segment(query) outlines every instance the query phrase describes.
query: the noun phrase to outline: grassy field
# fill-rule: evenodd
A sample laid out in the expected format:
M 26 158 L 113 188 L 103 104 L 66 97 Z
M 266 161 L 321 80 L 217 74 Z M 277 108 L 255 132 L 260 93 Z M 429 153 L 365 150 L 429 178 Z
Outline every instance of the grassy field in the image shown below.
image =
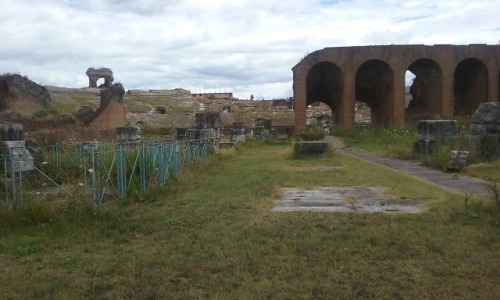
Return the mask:
M 392 171 L 334 152 L 328 158 L 291 160 L 291 146 L 286 144 L 274 145 L 249 143 L 235 150 L 229 150 L 192 169 L 184 171 L 182 177 L 172 181 L 169 185 L 123 201 L 98 208 L 86 208 L 76 203 L 33 203 L 14 213 L 3 213 L 0 218 L 0 299 L 203 299 L 348 299 L 352 298 L 397 299 L 495 299 L 500 293 L 500 215 L 489 198 L 477 199 L 456 195 Z M 309 188 L 318 186 L 385 186 L 398 199 L 418 199 L 424 201 L 424 213 L 412 215 L 394 214 L 271 212 L 273 201 L 280 196 L 282 187 L 296 187 Z M 314 169 L 318 165 L 341 167 L 333 171 Z

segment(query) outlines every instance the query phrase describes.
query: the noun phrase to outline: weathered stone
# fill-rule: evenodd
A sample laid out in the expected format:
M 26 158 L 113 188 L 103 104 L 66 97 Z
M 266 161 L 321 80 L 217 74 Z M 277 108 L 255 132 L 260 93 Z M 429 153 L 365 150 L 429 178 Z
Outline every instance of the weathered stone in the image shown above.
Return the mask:
M 196 129 L 217 128 L 222 128 L 222 124 L 220 116 L 220 113 L 197 113 L 195 114 L 196 122 L 195 127 Z
M 95 112 L 93 108 L 88 106 L 82 106 L 74 113 L 75 117 L 85 125 L 90 125 L 91 121 L 93 120 L 95 116 L 94 117 Z
M 233 122 L 232 127 L 234 129 L 243 129 L 245 128 L 244 123 L 245 122 Z
M 271 140 L 277 140 L 278 138 L 277 130 L 273 129 L 271 129 L 270 131 L 269 129 L 269 134 L 268 139 Z
M 32 81 L 25 76 L 23 76 L 16 74 L 4 75 L 0 76 L 0 112 L 9 109 L 17 113 L 24 114 L 29 113 L 30 116 L 33 111 L 33 109 L 26 110 L 26 106 L 21 105 L 24 101 L 28 101 L 34 104 L 34 111 L 41 109 L 48 109 L 51 105 L 50 93 L 48 92 L 47 88 Z
M 482 102 L 479 106 L 473 116 L 467 133 L 465 137 L 465 144 L 467 149 L 473 154 L 484 158 L 493 160 L 499 158 L 500 158 L 500 102 Z
M 324 155 L 328 154 L 329 146 L 328 142 L 324 141 L 302 141 L 300 142 L 296 142 L 294 145 L 294 152 L 296 155 L 313 156 Z
M 118 127 L 117 129 L 116 127 L 117 137 L 117 143 L 122 144 L 137 143 L 141 142 L 142 138 L 141 137 L 141 131 L 139 127 Z
M 24 139 L 23 134 L 23 125 L 18 123 L 11 123 L 3 125 L 2 130 L 2 141 L 20 141 Z
M 268 130 L 272 129 L 272 120 L 263 118 L 257 118 L 254 123 L 255 123 L 254 127 L 264 127 L 264 129 Z
M 255 126 L 252 131 L 253 131 L 253 134 L 256 139 L 264 139 L 266 136 L 266 131 L 264 126 Z
M 466 167 L 469 155 L 469 151 L 463 151 L 453 150 L 450 157 L 450 160 L 447 167 L 448 171 L 459 171 L 465 168 Z
M 232 128 L 231 140 L 230 141 L 235 144 L 243 142 L 246 140 L 245 131 L 245 129 Z
M 15 173 L 31 171 L 35 169 L 33 157 L 30 152 L 26 149 L 24 140 L 14 140 L 12 141 L 2 141 L 3 153 L 8 154 L 6 164 L 8 175 L 9 175 L 13 172 Z
M 109 129 L 123 126 L 127 123 L 126 114 L 126 110 L 125 106 L 123 102 L 123 97 L 125 93 L 123 86 L 119 83 L 113 84 L 110 88 L 101 90 L 100 95 L 101 99 L 100 102 L 100 106 L 94 114 L 94 118 L 90 124 L 91 127 L 103 128 L 107 128 Z
M 217 135 L 216 130 L 212 128 L 206 128 L 200 130 L 200 139 L 203 140 L 208 140 L 212 141 L 218 138 Z
M 436 145 L 441 142 L 450 142 L 454 143 L 458 136 L 458 128 L 456 120 L 423 120 L 418 123 L 417 127 L 417 131 L 418 137 L 416 142 L 414 143 L 413 150 L 416 153 L 421 153 L 428 154 L 432 153 Z
M 448 141 L 453 142 L 457 140 L 458 134 L 458 128 L 456 120 L 423 120 L 418 123 L 417 128 L 418 140 L 430 140 L 439 142 L 443 142 Z
M 78 144 L 79 153 L 82 154 L 88 154 L 93 152 L 98 151 L 100 143 L 99 141 L 85 141 Z
M 89 87 L 96 88 L 98 79 L 103 78 L 104 78 L 105 82 L 102 86 L 106 88 L 111 87 L 112 84 L 114 79 L 112 70 L 108 68 L 101 68 L 97 69 L 93 68 L 88 68 L 86 74 L 89 78 Z

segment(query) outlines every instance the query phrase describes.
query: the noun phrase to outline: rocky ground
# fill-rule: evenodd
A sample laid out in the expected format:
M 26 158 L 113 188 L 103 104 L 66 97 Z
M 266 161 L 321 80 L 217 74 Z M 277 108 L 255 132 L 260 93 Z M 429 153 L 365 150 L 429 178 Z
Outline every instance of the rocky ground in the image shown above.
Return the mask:
M 281 126 L 285 125 L 294 126 L 294 111 L 285 107 L 272 107 L 272 101 L 264 100 L 257 101 L 243 100 L 201 100 L 193 98 L 188 90 L 181 89 L 174 89 L 170 90 L 128 90 L 123 97 L 127 110 L 127 119 L 130 125 L 145 124 L 155 127 L 190 127 L 194 125 L 195 113 L 206 112 L 220 112 L 224 127 L 231 127 L 233 122 L 242 122 L 248 127 L 252 127 L 255 119 L 260 118 L 271 119 L 274 126 Z M 73 89 L 48 86 L 52 102 L 52 108 L 58 112 L 71 114 L 83 106 L 89 106 L 95 109 L 99 106 L 100 97 L 98 88 L 89 88 Z M 322 115 L 331 115 L 331 111 L 327 105 L 320 105 L 308 109 L 308 116 L 313 124 L 316 117 Z

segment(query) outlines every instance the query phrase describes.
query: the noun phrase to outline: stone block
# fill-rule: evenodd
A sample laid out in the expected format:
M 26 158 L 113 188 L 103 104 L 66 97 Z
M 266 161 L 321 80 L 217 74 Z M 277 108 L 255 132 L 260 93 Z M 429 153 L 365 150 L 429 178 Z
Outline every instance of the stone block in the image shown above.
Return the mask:
M 23 125 L 19 123 L 9 123 L 11 124 L 7 124 L 3 125 L 2 130 L 2 141 L 20 141 L 24 139 L 23 132 Z
M 78 144 L 79 153 L 82 154 L 88 154 L 93 152 L 98 151 L 100 143 L 99 141 L 85 141 Z
M 2 141 L 3 153 L 8 154 L 6 163 L 7 171 L 9 175 L 13 172 L 17 173 L 31 171 L 35 169 L 34 165 L 34 161 L 33 157 L 30 152 L 26 149 L 24 140 L 17 140 L 15 141 Z
M 302 141 L 300 142 L 296 142 L 294 145 L 294 152 L 296 155 L 311 156 L 319 156 L 328 154 L 329 146 L 328 142 L 324 141 Z
M 483 158 L 492 160 L 500 158 L 500 102 L 482 102 L 472 117 L 472 120 L 465 138 L 465 147 L 472 153 Z
M 195 116 L 196 121 L 195 128 L 197 129 L 218 128 L 222 128 L 222 124 L 221 120 L 220 113 L 196 113 Z
M 418 140 L 427 140 L 440 142 L 449 141 L 453 142 L 457 140 L 458 134 L 458 128 L 456 120 L 423 120 L 418 123 L 417 128 Z
M 117 143 L 121 144 L 124 143 L 140 143 L 142 139 L 141 136 L 141 131 L 139 127 L 118 127 L 116 128 L 117 136 Z
M 425 154 L 431 154 L 435 148 L 437 144 L 437 142 L 432 140 L 417 140 L 413 145 L 413 151 L 414 153 Z
M 231 136 L 231 142 L 234 143 L 238 143 L 243 142 L 246 140 L 245 129 L 237 129 L 233 128 Z
M 469 151 L 463 151 L 453 150 L 450 157 L 450 160 L 447 167 L 448 171 L 459 171 L 465 168 L 466 167 L 469 155 Z
M 455 142 L 458 137 L 458 128 L 456 120 L 423 120 L 418 123 L 417 128 L 417 132 L 418 136 L 417 140 L 413 145 L 413 149 L 414 153 L 427 154 L 431 154 L 435 148 L 438 143 L 443 142 Z

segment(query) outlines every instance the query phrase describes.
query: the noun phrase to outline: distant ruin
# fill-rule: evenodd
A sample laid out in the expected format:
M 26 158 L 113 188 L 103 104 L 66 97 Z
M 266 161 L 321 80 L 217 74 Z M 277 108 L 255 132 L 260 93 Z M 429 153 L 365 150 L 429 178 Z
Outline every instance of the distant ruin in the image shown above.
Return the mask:
M 100 86 L 99 87 L 104 87 L 107 88 L 112 86 L 114 79 L 112 70 L 108 68 L 97 68 L 99 69 L 92 68 L 88 68 L 86 72 L 87 77 L 88 75 L 89 81 L 89 87 L 91 88 L 95 88 L 99 86 L 97 86 L 97 81 L 102 78 L 104 79 L 104 83 Z

